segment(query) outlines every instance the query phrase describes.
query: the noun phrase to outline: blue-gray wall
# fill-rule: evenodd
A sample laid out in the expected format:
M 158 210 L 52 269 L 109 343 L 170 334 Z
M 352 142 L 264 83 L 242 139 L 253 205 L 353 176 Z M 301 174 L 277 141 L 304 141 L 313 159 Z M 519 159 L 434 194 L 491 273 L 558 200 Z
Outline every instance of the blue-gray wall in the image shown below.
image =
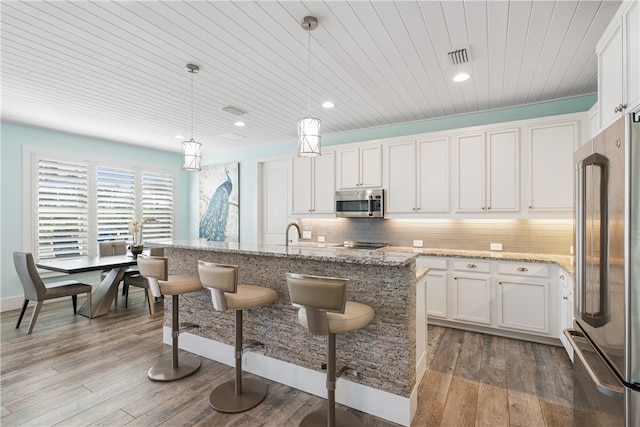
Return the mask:
M 0 160 L 2 168 L 0 175 L 0 187 L 2 191 L 0 201 L 0 300 L 22 296 L 22 289 L 14 270 L 11 255 L 13 251 L 22 250 L 22 198 L 29 195 L 29 189 L 22 189 L 22 144 L 50 149 L 88 153 L 110 157 L 144 158 L 148 162 L 163 166 L 174 167 L 180 171 L 177 185 L 176 238 L 196 238 L 198 234 L 198 173 L 181 172 L 181 158 L 179 154 L 166 152 L 81 136 L 2 122 Z M 495 123 L 586 111 L 597 101 L 595 95 L 591 95 L 512 108 L 460 115 L 323 136 L 322 144 L 328 146 L 363 141 Z M 293 140 L 261 146 L 207 155 L 203 158 L 203 165 L 233 162 L 240 162 L 240 238 L 243 243 L 255 242 L 257 238 L 257 208 L 256 203 L 257 185 L 257 162 L 261 159 L 274 156 L 294 155 L 297 143 Z

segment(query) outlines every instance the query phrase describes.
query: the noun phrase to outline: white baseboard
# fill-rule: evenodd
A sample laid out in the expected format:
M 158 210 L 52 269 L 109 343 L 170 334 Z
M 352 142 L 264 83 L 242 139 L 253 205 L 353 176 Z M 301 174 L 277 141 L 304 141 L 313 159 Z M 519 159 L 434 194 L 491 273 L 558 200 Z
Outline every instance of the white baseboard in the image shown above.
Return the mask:
M 424 370 L 420 367 L 422 371 L 411 394 L 408 398 L 339 378 L 336 385 L 336 402 L 341 404 L 392 422 L 405 426 L 410 426 L 417 409 L 417 396 L 418 386 Z M 326 374 L 253 352 L 246 352 L 243 358 L 243 370 L 248 372 L 326 399 Z M 233 346 L 208 339 L 185 332 L 179 335 L 179 348 L 209 359 L 231 366 L 235 366 Z M 171 334 L 171 328 L 164 326 L 163 331 L 163 342 L 170 345 L 172 341 Z
M 24 301 L 24 296 L 17 296 L 13 297 L 0 299 L 0 312 L 3 312 L 21 309 Z

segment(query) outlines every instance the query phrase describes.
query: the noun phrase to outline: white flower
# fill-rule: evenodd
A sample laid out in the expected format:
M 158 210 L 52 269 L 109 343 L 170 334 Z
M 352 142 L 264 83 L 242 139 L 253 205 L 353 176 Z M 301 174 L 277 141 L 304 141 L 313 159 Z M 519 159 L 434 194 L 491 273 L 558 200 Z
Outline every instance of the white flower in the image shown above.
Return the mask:
M 138 233 L 142 231 L 142 228 L 144 224 L 148 222 L 153 222 L 157 220 L 153 217 L 147 217 L 140 220 L 136 219 L 129 223 L 129 231 L 132 233 Z

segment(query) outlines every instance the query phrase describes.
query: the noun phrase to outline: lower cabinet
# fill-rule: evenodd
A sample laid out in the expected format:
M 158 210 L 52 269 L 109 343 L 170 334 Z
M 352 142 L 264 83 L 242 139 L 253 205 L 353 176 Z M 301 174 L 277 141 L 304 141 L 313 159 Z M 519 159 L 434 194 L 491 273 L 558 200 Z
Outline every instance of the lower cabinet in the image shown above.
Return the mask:
M 550 342 L 561 338 L 560 324 L 572 321 L 571 314 L 563 315 L 560 310 L 570 310 L 562 305 L 565 300 L 560 298 L 562 291 L 557 279 L 559 267 L 555 264 L 421 256 L 417 259 L 417 265 L 430 268 L 427 278 L 426 293 L 428 322 L 438 324 L 506 336 L 536 340 L 542 342 Z M 565 272 L 566 279 L 571 276 Z
M 490 263 L 473 260 L 467 261 L 453 261 L 453 280 L 451 288 L 453 295 L 453 309 L 452 318 L 459 321 L 470 322 L 489 325 L 491 322 L 491 288 Z
M 573 327 L 574 313 L 573 286 L 573 278 L 568 272 L 561 268 L 559 271 L 558 279 L 560 286 L 561 297 L 560 301 L 559 326 L 558 330 L 560 340 L 567 353 L 572 361 L 574 360 L 574 355 L 573 348 L 566 337 L 564 335 L 562 330 Z
M 426 309 L 427 293 L 427 289 L 428 276 L 419 281 L 416 285 L 416 374 L 417 382 L 423 376 L 426 371 L 427 355 L 427 313 Z

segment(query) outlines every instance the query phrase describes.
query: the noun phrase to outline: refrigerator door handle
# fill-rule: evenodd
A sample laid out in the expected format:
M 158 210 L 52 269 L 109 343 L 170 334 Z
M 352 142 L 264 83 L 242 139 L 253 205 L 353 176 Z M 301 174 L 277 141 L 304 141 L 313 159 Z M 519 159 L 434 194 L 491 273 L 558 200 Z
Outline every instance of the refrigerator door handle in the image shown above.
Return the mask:
M 599 153 L 595 153 L 578 162 L 576 170 L 577 175 L 576 204 L 577 214 L 576 283 L 579 317 L 595 328 L 603 326 L 609 322 L 610 318 L 608 297 L 609 275 L 608 266 L 609 261 L 608 250 L 609 233 L 608 212 L 608 191 L 609 169 L 609 158 Z M 586 193 L 586 166 L 600 167 L 601 171 L 600 178 L 600 198 L 599 202 L 600 216 L 599 221 L 600 225 L 599 250 L 600 265 L 599 272 L 599 305 L 598 312 L 586 313 L 586 283 L 585 276 L 587 255 L 586 250 L 585 234 L 586 220 Z
M 596 386 L 597 390 L 606 395 L 618 399 L 624 399 L 625 393 L 624 387 L 616 385 L 608 384 L 603 383 L 597 376 L 586 359 L 580 348 L 573 339 L 573 336 L 583 336 L 582 333 L 574 329 L 565 329 L 563 332 L 565 336 L 574 350 L 574 354 L 578 356 L 589 376 Z

